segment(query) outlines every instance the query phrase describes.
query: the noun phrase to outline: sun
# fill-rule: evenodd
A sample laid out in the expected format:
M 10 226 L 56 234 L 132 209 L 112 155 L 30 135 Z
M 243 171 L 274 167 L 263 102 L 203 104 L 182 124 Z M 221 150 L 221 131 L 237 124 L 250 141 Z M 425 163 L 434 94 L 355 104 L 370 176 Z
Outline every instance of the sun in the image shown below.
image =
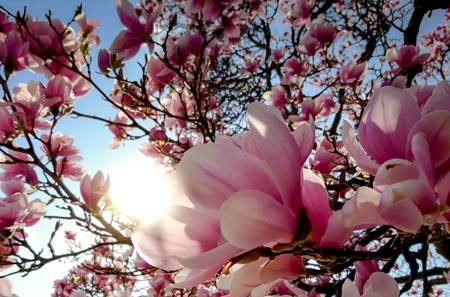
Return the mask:
M 138 219 L 151 219 L 164 212 L 167 207 L 172 195 L 172 184 L 170 181 L 170 174 L 167 168 L 151 159 L 142 155 L 139 155 L 122 161 L 110 172 L 111 184 L 109 194 L 111 200 L 115 207 L 125 214 Z

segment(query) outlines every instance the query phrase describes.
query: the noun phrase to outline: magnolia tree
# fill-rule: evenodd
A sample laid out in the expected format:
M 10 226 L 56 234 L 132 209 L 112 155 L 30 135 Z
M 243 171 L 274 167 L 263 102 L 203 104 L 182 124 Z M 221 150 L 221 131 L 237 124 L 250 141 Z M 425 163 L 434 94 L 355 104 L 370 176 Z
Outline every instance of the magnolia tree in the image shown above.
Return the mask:
M 12 296 L 11 274 L 27 275 L 49 263 L 68 259 L 76 263 L 66 276 L 56 276 L 53 296 L 168 296 L 235 297 L 276 295 L 291 296 L 394 297 L 404 294 L 428 296 L 449 296 L 450 220 L 450 90 L 449 84 L 450 2 L 445 0 L 373 0 L 367 1 L 293 0 L 268 1 L 250 0 L 116 1 L 117 19 L 124 26 L 111 44 L 104 44 L 96 33 L 99 22 L 85 15 L 81 6 L 74 10 L 73 18 L 66 24 L 50 13 L 37 17 L 1 5 L 0 20 L 0 175 L 2 195 L 0 202 L 1 296 Z M 111 135 L 110 150 L 138 140 L 140 151 L 166 170 L 160 176 L 165 193 L 149 186 L 144 194 L 155 204 L 166 203 L 155 215 L 129 215 L 116 205 L 108 191 L 115 183 L 101 167 L 88 175 L 74 137 L 60 133 L 60 123 L 64 118 L 89 119 L 92 125 L 102 124 Z M 80 111 L 75 101 L 89 93 L 117 114 L 113 117 Z M 30 241 L 30 226 L 37 224 L 48 231 L 41 246 Z M 444 16 L 439 25 L 426 34 L 419 34 L 422 25 L 437 13 Z M 37 81 L 10 82 L 30 71 L 36 73 Z M 98 78 L 110 80 L 113 89 L 105 89 Z M 56 243 L 65 236 L 65 248 Z

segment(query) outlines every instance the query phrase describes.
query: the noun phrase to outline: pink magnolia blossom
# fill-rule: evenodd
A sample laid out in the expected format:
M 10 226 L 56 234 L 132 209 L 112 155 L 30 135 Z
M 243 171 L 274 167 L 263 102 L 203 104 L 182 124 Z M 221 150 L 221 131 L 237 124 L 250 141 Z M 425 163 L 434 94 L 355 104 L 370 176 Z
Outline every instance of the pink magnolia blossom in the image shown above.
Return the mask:
M 409 91 L 388 86 L 377 89 L 372 96 L 363 116 L 357 131 L 358 142 L 357 137 L 346 122 L 343 126 L 344 144 L 349 154 L 357 163 L 360 168 L 374 175 L 379 165 L 390 159 L 397 158 L 411 160 L 415 158 L 413 150 L 421 149 L 413 146 L 413 138 L 418 134 L 425 134 L 425 143 L 431 154 L 433 169 L 448 163 L 450 156 L 450 119 L 450 106 L 449 99 L 450 89 L 447 82 L 440 82 L 424 105 L 420 108 L 415 98 Z
M 253 295 L 251 296 L 266 296 L 276 285 L 284 280 L 292 280 L 298 277 L 298 275 L 303 271 L 303 264 L 300 257 L 293 255 L 286 254 L 284 255 L 280 255 L 272 260 L 268 260 L 267 258 L 261 258 L 253 262 L 244 265 L 227 276 L 219 280 L 219 288 L 229 290 L 230 294 L 228 296 L 232 297 Z M 299 296 L 307 296 L 303 294 Z M 303 293 L 305 292 L 299 289 Z
M 261 61 L 260 62 L 260 57 L 257 57 L 252 59 L 246 60 L 244 63 L 244 67 L 240 70 L 244 73 L 248 73 L 251 74 L 255 73 L 258 69 L 260 65 Z
M 170 61 L 173 65 L 181 66 L 188 60 L 189 56 L 198 56 L 202 53 L 203 49 L 204 39 L 200 34 L 196 33 L 192 33 L 191 31 L 186 31 L 176 42 L 172 39 L 169 39 L 167 43 L 167 56 Z
M 100 39 L 96 33 L 94 32 L 96 28 L 100 25 L 100 22 L 96 20 L 87 20 L 86 17 L 83 12 L 76 16 L 76 21 L 80 27 L 83 35 L 83 38 L 87 39 L 92 42 L 94 42 L 98 46 L 100 43 Z
M 43 150 L 49 158 L 56 160 L 56 171 L 61 175 L 65 177 L 76 181 L 80 180 L 85 170 L 81 166 L 80 162 L 83 158 L 81 157 L 80 152 L 78 148 L 74 146 L 74 137 L 65 135 L 59 132 L 55 132 L 49 138 L 49 135 L 45 135 L 41 138 L 48 143 L 42 147 Z
M 161 158 L 161 154 L 160 152 L 154 144 L 150 142 L 148 142 L 141 144 L 139 147 L 140 152 L 149 157 L 154 158 L 160 159 Z
M 391 225 L 405 232 L 415 233 L 423 225 L 430 225 L 436 222 L 441 214 L 439 204 L 446 205 L 449 191 L 450 191 L 448 180 L 449 176 L 444 175 L 441 180 L 445 180 L 444 184 L 438 183 L 430 183 L 425 173 L 426 169 L 431 167 L 430 155 L 427 161 L 421 160 L 415 163 L 400 159 L 391 159 L 382 164 L 375 175 L 374 188 L 364 187 L 359 187 L 353 198 L 346 202 L 341 210 L 334 213 L 330 218 L 326 232 L 322 239 L 322 246 L 341 246 L 349 237 L 353 230 L 375 227 L 381 225 Z
M 48 81 L 47 87 L 43 91 L 43 95 L 47 98 L 46 106 L 57 104 L 59 106 L 73 102 L 72 86 L 72 82 L 66 77 L 58 75 Z
M 300 42 L 300 49 L 308 55 L 313 56 L 316 52 L 319 49 L 326 46 L 327 44 L 331 43 L 335 40 L 337 35 L 336 30 L 331 24 L 327 24 L 322 19 L 311 24 L 308 31 L 303 36 Z
M 286 51 L 286 48 L 282 47 L 284 48 L 280 48 L 282 49 L 272 51 L 272 55 L 271 56 L 274 62 L 279 62 L 283 57 Z
M 366 260 L 362 261 L 357 261 L 355 264 L 355 268 L 356 272 L 354 282 L 359 291 L 361 295 L 364 291 L 364 286 L 365 284 L 373 273 L 380 271 L 379 267 L 378 262 L 377 260 Z M 362 246 L 357 246 L 356 249 L 358 251 L 363 251 L 367 249 L 360 247 Z
M 269 91 L 263 94 L 263 98 L 271 103 L 271 105 L 275 107 L 280 110 L 283 110 L 287 101 L 287 95 L 285 90 L 283 86 L 275 86 Z
M 8 137 L 14 135 L 16 132 L 16 128 L 15 130 L 14 123 L 12 113 L 7 107 L 4 107 L 0 106 L 0 143 L 4 143 L 7 141 Z
M 91 180 L 90 175 L 86 174 L 83 178 L 80 184 L 80 189 L 81 195 L 84 201 L 89 208 L 93 209 L 97 209 L 99 200 L 104 197 L 108 191 L 110 184 L 110 180 L 108 176 L 105 180 L 103 173 L 99 170 Z
M 225 44 L 230 44 L 235 43 L 239 41 L 242 33 L 238 23 L 239 13 L 238 14 L 237 12 L 230 15 L 224 16 L 222 18 L 222 26 L 224 30 L 223 35 Z
M 80 162 L 83 158 L 79 155 L 71 155 L 66 157 L 58 158 L 56 165 L 56 170 L 58 174 L 64 177 L 71 179 L 75 181 L 79 181 L 82 177 L 84 173 L 85 172 L 83 167 L 81 166 Z
M 409 88 L 409 91 L 416 97 L 416 101 L 420 108 L 421 107 L 422 107 L 430 97 L 432 94 L 434 90 L 435 86 L 428 85 L 424 86 L 420 86 L 414 85 Z M 446 88 L 450 88 L 447 84 Z M 450 93 L 448 90 L 447 93 Z
M 116 116 L 114 120 L 114 124 L 112 124 L 108 125 L 108 129 L 113 133 L 114 137 L 110 143 L 109 148 L 114 149 L 118 148 L 120 142 L 126 137 L 127 133 L 131 128 L 127 126 L 128 124 L 128 118 L 123 112 L 119 112 Z
M 311 12 L 314 7 L 315 3 L 315 0 L 297 0 L 293 3 L 292 7 L 289 12 L 289 16 L 293 22 L 293 25 L 298 27 L 307 23 L 310 21 L 310 16 Z
M 64 24 L 58 19 L 52 19 L 52 25 L 45 21 L 33 20 L 30 16 L 27 20 L 27 30 L 23 30 L 24 37 L 30 46 L 30 49 L 44 57 L 52 54 L 56 55 L 61 53 L 62 49 L 60 39 L 58 35 L 65 31 L 65 33 L 62 42 L 63 47 L 70 50 L 74 45 L 75 35 L 72 28 L 66 29 Z
M 420 54 L 420 48 L 413 45 L 402 45 L 399 49 L 395 48 L 391 48 L 387 50 L 386 54 L 386 58 L 388 62 L 393 62 L 397 64 L 400 69 L 406 69 L 422 64 L 429 58 L 430 54 L 426 53 Z
M 320 42 L 315 38 L 310 35 L 311 34 L 306 33 L 300 40 L 301 50 L 310 56 L 314 56 L 316 52 L 321 46 Z
M 127 0 L 116 0 L 116 7 L 121 22 L 126 28 L 117 35 L 112 44 L 110 49 L 112 53 L 117 55 L 118 59 L 125 60 L 129 59 L 136 55 L 140 48 L 142 43 L 146 43 L 151 51 L 153 50 L 153 43 L 151 39 L 154 23 L 159 14 L 159 10 L 151 11 L 143 10 L 142 13 L 144 20 L 144 22 L 141 21 L 131 3 Z
M 324 231 L 331 212 L 326 191 L 322 180 L 308 170 L 301 169 L 313 146 L 314 134 L 311 126 L 304 124 L 291 135 L 278 110 L 258 103 L 252 103 L 249 108 L 248 115 L 251 131 L 231 138 L 225 137 L 216 143 L 195 146 L 186 153 L 178 166 L 174 179 L 190 201 L 178 200 L 155 222 L 145 222 L 135 229 L 132 239 L 140 255 L 148 262 L 155 266 L 165 269 L 184 268 L 175 278 L 178 287 L 190 287 L 210 279 L 231 258 L 258 246 L 277 242 L 288 243 L 293 241 L 299 212 L 306 214 L 312 225 L 312 241 L 318 243 Z
M 336 30 L 334 26 L 323 21 L 324 20 L 319 20 L 311 25 L 307 33 L 308 34 L 313 38 L 314 38 L 323 46 L 334 41 L 337 35 Z
M 194 112 L 194 104 L 191 99 L 189 95 L 185 92 L 180 94 L 177 92 L 172 92 L 167 98 L 163 100 L 163 104 L 169 113 L 169 117 L 166 121 L 166 125 L 170 128 L 177 128 L 181 127 L 182 128 L 186 126 L 186 122 L 184 118 L 188 117 L 190 115 Z
M 0 168 L 3 170 L 0 174 L 0 181 L 7 181 L 21 179 L 32 185 L 36 185 L 38 182 L 38 177 L 36 173 L 33 168 L 35 166 L 31 164 L 31 157 L 23 153 L 10 152 L 10 154 L 13 158 L 8 156 L 4 156 L 0 155 L 0 161 L 9 161 L 9 163 L 0 164 Z
M 71 241 L 75 241 L 76 239 L 77 233 L 73 231 L 69 230 L 66 230 L 64 234 L 64 236 L 67 240 Z
M 168 68 L 160 59 L 152 57 L 148 63 L 148 77 L 149 79 L 147 87 L 152 93 L 162 90 L 175 76 L 175 72 Z
M 4 182 L 0 183 L 0 188 L 4 194 L 5 193 L 8 196 L 10 196 L 16 193 L 19 193 L 24 192 L 25 188 L 24 182 L 22 180 L 18 179 L 17 180 L 13 179 L 12 180 L 2 181 Z
M 373 272 L 370 276 L 364 286 L 362 295 L 358 292 L 358 288 L 348 279 L 344 282 L 342 289 L 341 297 L 398 297 L 400 293 L 399 290 L 398 285 L 395 280 L 388 275 L 382 272 Z
M 4 65 L 7 72 L 18 71 L 24 69 L 26 65 L 29 53 L 29 43 L 23 40 L 20 34 L 17 30 L 12 30 L 8 32 L 0 44 L 0 62 Z
M 86 95 L 90 90 L 92 86 L 83 76 L 75 71 L 71 70 L 73 66 L 71 60 L 70 62 L 66 56 L 60 55 L 50 61 L 46 62 L 38 61 L 34 64 L 27 66 L 31 69 L 36 72 L 44 74 L 51 79 L 56 75 L 60 75 L 66 77 L 71 81 L 72 85 L 72 91 L 74 95 L 78 97 Z M 83 58 L 80 52 L 75 52 L 75 66 L 80 72 L 84 64 Z
M 339 75 L 341 83 L 345 85 L 354 85 L 361 81 L 363 78 L 364 74 L 367 70 L 368 64 L 369 63 L 365 62 L 358 64 L 352 61 L 351 61 L 346 64 L 340 69 L 340 73 Z
M 42 147 L 44 152 L 50 157 L 68 157 L 74 155 L 78 155 L 80 152 L 78 148 L 73 145 L 75 140 L 73 136 L 64 135 L 60 132 L 54 132 L 50 139 L 49 135 L 43 135 L 43 140 L 49 144 Z
M 170 285 L 172 280 L 171 278 L 171 274 L 158 270 L 152 278 L 151 282 L 151 286 L 153 290 L 154 294 L 154 297 L 161 297 L 165 296 L 165 289 Z
M 22 193 L 16 193 L 8 197 L 0 199 L 0 230 L 3 231 L 7 229 L 14 229 L 23 225 L 26 226 L 31 226 L 37 223 L 40 219 L 45 213 L 45 204 L 41 200 L 37 199 L 33 200 L 29 202 L 27 195 Z
M 306 76 L 307 72 L 309 69 L 306 60 L 301 61 L 298 58 L 292 57 L 285 61 L 285 62 L 283 66 L 285 73 L 284 77 L 283 75 L 282 83 L 286 85 L 293 83 L 303 76 Z
M 345 160 L 344 157 L 334 152 L 334 145 L 325 138 L 321 142 L 319 147 L 316 152 L 313 162 L 314 168 L 321 173 L 324 174 L 330 173 L 337 165 L 343 164 Z M 337 143 L 336 149 L 342 148 L 342 143 Z
M 46 121 L 42 118 L 46 111 L 45 107 L 46 103 L 43 97 L 43 89 L 42 85 L 35 81 L 31 81 L 26 84 L 19 84 L 13 88 L 13 92 L 14 96 L 12 105 L 16 108 L 15 114 L 21 126 L 28 130 L 37 129 L 48 129 L 51 125 L 50 121 Z M 51 105 L 54 102 L 50 101 Z
M 185 8 L 188 13 L 193 14 L 201 13 L 204 20 L 208 21 L 216 19 L 220 17 L 225 6 L 228 1 L 220 0 L 187 0 Z
M 305 98 L 301 105 L 301 109 L 302 113 L 301 118 L 303 120 L 307 120 L 311 117 L 314 118 L 321 112 L 322 108 L 322 101 L 318 98 L 314 100 L 310 98 Z
M 321 114 L 324 116 L 328 116 L 331 112 L 332 111 L 334 106 L 335 106 L 335 102 L 333 100 L 333 96 L 329 94 L 322 94 L 317 100 L 321 100 L 319 101 L 323 104 Z
M 100 49 L 98 53 L 98 58 L 97 56 L 99 70 L 104 73 L 107 73 L 109 69 L 110 67 L 111 69 L 111 56 L 107 49 Z

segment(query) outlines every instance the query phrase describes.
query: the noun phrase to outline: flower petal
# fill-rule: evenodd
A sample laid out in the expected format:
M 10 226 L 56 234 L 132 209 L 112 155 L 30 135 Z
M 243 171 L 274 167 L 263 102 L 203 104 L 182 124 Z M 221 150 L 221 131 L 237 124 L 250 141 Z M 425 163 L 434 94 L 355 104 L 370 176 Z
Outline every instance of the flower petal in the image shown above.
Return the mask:
M 272 260 L 262 267 L 260 274 L 260 278 L 263 283 L 269 283 L 276 280 L 280 278 L 291 279 L 298 278 L 303 268 L 303 264 L 301 258 L 298 256 L 286 254 L 278 256 Z
M 388 86 L 377 89 L 371 98 L 368 106 L 363 115 L 358 131 L 358 135 L 361 144 L 365 151 L 376 161 L 380 164 L 389 159 L 396 158 L 404 158 L 405 156 L 408 133 L 412 127 L 420 118 L 420 110 L 413 95 L 404 90 Z
M 357 164 L 362 170 L 367 172 L 375 176 L 375 174 L 379 165 L 375 161 L 370 158 L 364 150 L 359 142 L 356 137 L 355 131 L 351 127 L 349 123 L 345 121 L 343 127 L 343 142 L 346 149 L 351 157 L 355 160 Z
M 248 109 L 248 117 L 250 128 L 250 133 L 262 158 L 267 164 L 271 171 L 272 177 L 282 196 L 284 203 L 292 208 L 294 212 L 299 205 L 299 184 L 302 164 L 300 154 L 296 142 L 284 122 L 279 119 L 281 115 L 278 110 L 260 103 L 252 103 Z
M 344 226 L 353 228 L 353 230 L 363 227 L 381 225 L 385 223 L 385 220 L 379 215 L 378 210 L 379 205 L 381 197 L 379 192 L 371 188 L 363 186 L 358 189 L 352 199 L 345 203 L 341 211 L 343 212 L 344 216 Z
M 387 274 L 382 272 L 374 272 L 369 278 L 364 286 L 364 296 L 373 296 L 394 297 L 398 297 L 400 293 L 397 282 Z
M 127 0 L 116 0 L 116 6 L 120 21 L 121 21 L 123 25 L 124 25 L 131 30 L 138 30 L 142 29 L 143 25 L 141 24 L 137 15 L 133 7 L 129 1 Z
M 157 221 L 149 222 L 144 221 L 136 227 L 132 235 L 132 242 L 141 257 L 147 262 L 154 266 L 168 270 L 182 269 L 182 265 L 177 261 L 176 257 L 180 257 L 187 258 L 196 256 L 204 252 L 217 246 L 217 243 L 219 235 L 216 226 L 209 217 L 199 212 L 184 212 L 185 222 L 180 222 L 167 214 L 163 214 Z M 195 219 L 196 224 L 189 226 L 191 230 L 186 231 L 186 220 L 192 221 Z M 200 234 L 210 234 L 206 237 L 201 237 Z M 195 232 L 191 229 L 199 229 Z
M 254 158 L 236 146 L 224 143 L 218 144 L 205 144 L 194 147 L 187 151 L 178 166 L 176 174 L 183 191 L 195 205 L 200 205 L 207 208 L 218 211 L 223 202 L 235 193 L 245 189 L 257 189 L 281 200 L 276 187 L 273 182 L 271 177 L 261 161 Z
M 255 190 L 245 190 L 235 194 L 224 202 L 220 210 L 220 221 L 222 234 L 229 242 L 236 246 L 244 249 L 257 247 L 261 245 L 273 242 L 289 242 L 294 236 L 296 220 L 286 207 L 275 200 L 266 194 Z
M 312 170 L 307 169 L 303 169 L 302 199 L 303 204 L 307 211 L 307 215 L 311 222 L 312 228 L 312 240 L 315 242 L 319 242 L 326 229 L 328 221 L 332 213 L 329 203 L 328 194 L 323 181 L 320 177 L 314 174 Z
M 434 167 L 436 168 L 446 162 L 450 157 L 450 111 L 445 111 L 442 110 L 429 113 L 422 117 L 412 128 L 408 136 L 407 154 L 408 158 L 412 158 L 412 144 L 411 144 L 413 136 L 419 133 L 423 133 L 426 137 L 429 147 Z
M 229 243 L 225 243 L 215 248 L 193 257 L 189 258 L 177 258 L 182 265 L 187 268 L 192 269 L 203 269 L 219 265 L 223 265 L 230 259 L 244 252 L 245 250 L 236 247 Z
M 357 288 L 350 279 L 346 279 L 342 287 L 342 292 L 341 296 L 344 297 L 360 297 L 361 295 L 359 293 Z
M 445 110 L 450 111 L 450 84 L 446 81 L 440 81 L 434 89 L 431 95 L 428 99 L 424 105 L 422 109 L 422 114 L 426 114 L 434 111 L 441 110 Z
M 299 150 L 300 158 L 300 163 L 304 163 L 307 159 L 313 148 L 315 143 L 314 124 L 311 120 L 309 123 L 302 122 L 298 128 L 293 132 L 293 136 L 297 144 Z

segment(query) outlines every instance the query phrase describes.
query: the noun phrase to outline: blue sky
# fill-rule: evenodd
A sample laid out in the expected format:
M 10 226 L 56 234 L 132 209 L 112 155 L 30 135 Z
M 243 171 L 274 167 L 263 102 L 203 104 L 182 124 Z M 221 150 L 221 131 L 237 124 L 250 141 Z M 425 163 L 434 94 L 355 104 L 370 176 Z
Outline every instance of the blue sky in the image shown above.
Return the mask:
M 130 143 L 114 151 L 107 148 L 112 136 L 102 123 L 85 120 L 67 119 L 60 124 L 59 129 L 62 133 L 76 136 L 76 144 L 80 149 L 84 158 L 83 164 L 91 174 L 98 170 L 103 170 L 107 172 L 113 169 L 116 163 L 122 162 L 130 156 L 139 154 L 136 149 L 137 143 Z M 13 11 L 22 10 L 25 4 L 28 8 L 29 15 L 43 17 L 50 7 L 54 16 L 66 21 L 70 19 L 77 5 L 83 2 L 85 13 L 88 19 L 93 18 L 99 20 L 102 25 L 96 30 L 101 39 L 100 47 L 108 48 L 116 34 L 123 28 L 118 19 L 113 0 L 87 0 L 83 1 L 77 0 L 0 0 L 0 4 Z M 12 277 L 15 293 L 22 297 L 46 297 L 51 295 L 53 280 L 63 277 L 68 268 L 72 266 L 70 262 L 66 264 L 52 264 L 37 272 L 32 273 L 24 279 L 18 276 Z M 78 100 L 76 104 L 77 110 L 90 114 L 101 114 L 113 117 L 114 113 L 102 102 L 98 93 L 91 91 L 88 95 Z M 48 225 L 41 224 L 29 229 L 30 239 L 38 242 L 41 236 L 48 236 Z M 443 11 L 434 12 L 432 19 L 426 19 L 421 29 L 422 33 L 428 31 L 442 20 Z M 41 77 L 23 72 L 13 78 L 13 84 L 27 81 L 31 79 L 39 79 Z M 112 83 L 98 76 L 98 80 L 106 92 L 111 89 Z

